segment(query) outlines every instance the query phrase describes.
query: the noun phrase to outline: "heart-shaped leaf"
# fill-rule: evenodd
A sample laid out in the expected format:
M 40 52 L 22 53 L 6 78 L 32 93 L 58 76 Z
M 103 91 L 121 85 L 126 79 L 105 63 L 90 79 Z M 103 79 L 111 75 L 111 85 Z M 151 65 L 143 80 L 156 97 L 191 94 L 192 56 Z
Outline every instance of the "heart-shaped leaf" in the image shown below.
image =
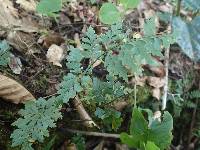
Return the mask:
M 189 9 L 195 11 L 200 10 L 200 1 L 198 0 L 183 0 L 183 4 L 186 9 Z
M 200 31 L 200 17 L 198 16 L 193 19 L 193 21 L 188 23 L 183 20 L 179 17 L 177 17 L 173 18 L 173 29 L 178 32 L 177 41 L 177 42 L 182 49 L 183 52 L 190 58 L 194 61 L 200 61 L 200 35 L 199 37 Z
M 113 24 L 119 22 L 121 19 L 121 15 L 119 11 L 115 5 L 111 3 L 104 3 L 101 8 L 100 11 L 99 16 L 102 23 L 107 24 Z
M 120 2 L 124 7 L 126 9 L 132 8 L 136 8 L 137 6 L 140 2 L 140 0 L 120 0 Z

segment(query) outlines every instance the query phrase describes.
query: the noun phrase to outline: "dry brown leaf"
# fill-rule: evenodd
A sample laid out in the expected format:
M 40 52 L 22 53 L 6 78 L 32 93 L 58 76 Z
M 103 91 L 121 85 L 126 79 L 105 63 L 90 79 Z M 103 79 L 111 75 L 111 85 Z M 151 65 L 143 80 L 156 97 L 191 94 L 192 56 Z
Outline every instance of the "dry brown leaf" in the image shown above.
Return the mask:
M 149 69 L 150 70 L 154 73 L 156 74 L 154 75 L 157 75 L 159 77 L 164 77 L 165 75 L 165 70 L 163 65 L 161 66 L 156 67 L 150 66 Z
M 14 73 L 16 74 L 20 74 L 22 70 L 22 64 L 20 58 L 15 56 L 16 55 L 10 54 L 10 60 L 8 64 L 10 68 L 13 72 Z
M 0 28 L 7 29 L 13 29 L 22 31 L 27 32 L 38 32 L 38 27 L 35 21 L 32 20 L 31 17 L 28 17 L 24 18 L 20 16 L 19 18 L 18 10 L 13 7 L 13 2 L 10 0 L 0 0 Z
M 132 78 L 131 83 L 131 84 L 135 84 L 140 86 L 144 86 L 148 77 L 146 76 L 142 77 L 138 77 Z
M 61 47 L 54 44 L 50 46 L 47 52 L 47 55 L 46 56 L 49 62 L 52 62 L 54 66 L 55 65 L 61 67 L 63 66 L 59 63 L 62 61 L 62 60 L 64 56 L 63 55 L 63 49 Z
M 148 79 L 147 80 L 149 85 L 156 88 L 160 88 L 164 86 L 165 84 L 165 80 L 163 78 L 155 77 L 150 77 L 152 76 L 148 77 Z
M 81 49 L 82 51 L 81 44 L 80 38 L 78 33 L 75 33 L 74 36 L 74 40 L 77 48 Z
M 116 109 L 114 110 L 121 111 L 125 108 L 125 107 L 129 105 L 129 102 L 125 101 L 117 101 L 119 102 L 114 102 L 113 107 Z
M 64 39 L 60 34 L 56 33 L 49 33 L 48 35 L 44 35 L 39 38 L 38 40 L 38 44 L 42 44 L 44 48 L 49 48 L 50 46 L 54 44 L 59 46 L 66 41 Z
M 15 2 L 21 6 L 19 7 L 21 7 L 27 11 L 34 12 L 36 11 L 36 4 L 35 0 L 18 0 Z
M 33 35 L 32 34 L 19 31 L 10 31 L 7 36 L 7 40 L 9 43 L 11 45 L 20 52 L 22 52 L 28 54 L 38 53 L 40 52 L 39 49 L 38 45 L 35 43 L 35 39 Z
M 10 78 L 3 75 L 0 75 L 0 97 L 8 101 L 16 104 L 25 102 L 25 101 L 29 100 L 33 100 L 35 99 L 31 93 L 25 88 L 20 84 L 14 80 Z
M 161 93 L 160 88 L 153 88 L 152 91 L 152 96 L 158 100 L 160 100 L 161 96 Z

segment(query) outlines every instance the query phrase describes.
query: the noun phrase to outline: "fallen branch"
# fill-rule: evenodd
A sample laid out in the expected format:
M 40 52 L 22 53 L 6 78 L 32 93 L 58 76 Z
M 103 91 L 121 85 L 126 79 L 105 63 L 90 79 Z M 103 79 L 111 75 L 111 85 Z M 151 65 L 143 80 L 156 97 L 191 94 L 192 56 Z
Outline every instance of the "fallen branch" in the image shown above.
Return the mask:
M 65 131 L 65 132 L 76 133 L 77 133 L 89 136 L 103 137 L 108 138 L 112 138 L 119 139 L 120 137 L 120 135 L 119 134 L 115 134 L 105 133 L 96 132 L 82 131 L 73 129 L 65 128 L 66 129 L 61 129 Z
M 87 112 L 82 104 L 82 103 L 78 97 L 75 97 L 74 101 L 73 99 L 73 103 L 78 112 L 80 116 L 81 120 L 84 120 L 84 123 L 83 123 L 86 127 L 90 127 L 90 128 L 95 126 L 99 128 L 97 125 L 92 119 Z
M 167 101 L 168 89 L 168 81 L 169 69 L 168 71 L 169 65 L 169 61 L 170 47 L 168 47 L 165 51 L 164 62 L 165 74 L 164 81 L 165 79 L 165 84 L 163 88 L 163 92 L 162 105 L 162 110 L 165 110 L 166 108 Z M 172 29 L 172 25 L 170 24 L 169 26 L 168 33 L 171 33 Z M 172 21 L 172 16 L 171 19 Z
M 170 48 L 168 48 L 167 50 L 166 48 L 165 55 L 165 78 L 164 76 L 165 84 L 163 90 L 162 106 L 162 110 L 165 110 L 167 101 L 168 87 L 168 77 L 169 71 L 168 73 L 169 59 L 169 53 L 170 49 L 169 51 Z

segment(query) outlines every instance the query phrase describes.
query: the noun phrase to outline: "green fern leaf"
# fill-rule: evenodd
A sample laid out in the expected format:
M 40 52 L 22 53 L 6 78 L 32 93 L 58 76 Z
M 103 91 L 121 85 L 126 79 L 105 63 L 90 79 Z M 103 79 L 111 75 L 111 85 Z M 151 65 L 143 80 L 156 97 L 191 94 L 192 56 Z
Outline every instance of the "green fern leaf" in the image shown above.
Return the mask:
M 61 108 L 61 107 L 57 105 L 55 97 L 53 97 L 46 101 L 45 99 L 41 98 L 35 101 L 30 101 L 25 103 L 25 108 L 19 111 L 20 116 L 21 114 L 21 118 L 20 118 L 11 125 L 18 127 L 17 128 L 11 135 L 12 141 L 12 146 L 17 146 L 22 145 L 22 149 L 32 149 L 31 146 L 35 141 L 43 142 L 44 138 L 49 136 L 49 133 L 48 128 L 52 128 L 56 126 L 55 122 L 60 118 L 62 117 L 61 113 L 59 112 Z
M 126 81 L 128 81 L 128 78 L 127 73 L 128 75 L 127 69 L 123 66 L 119 56 L 109 53 L 108 54 L 105 59 L 105 64 L 104 64 L 107 70 L 111 76 L 118 76 L 122 78 Z
M 200 91 L 199 90 L 195 90 L 191 92 L 190 91 L 189 98 L 194 99 L 200 98 Z
M 67 57 L 67 61 L 68 61 L 66 65 L 68 68 L 69 70 L 70 68 L 70 72 L 76 73 L 80 73 L 82 69 L 81 68 L 81 63 L 80 63 L 83 58 L 84 58 L 82 54 L 82 51 L 80 49 L 76 48 L 75 48 L 71 46 L 70 48 L 70 52 L 68 56 Z
M 71 99 L 69 98 L 73 98 L 75 97 L 77 93 L 82 91 L 82 88 L 79 82 L 77 81 L 79 80 L 76 75 L 74 75 L 71 73 L 70 73 L 66 76 L 64 76 L 63 80 L 60 85 L 60 87 L 57 93 L 61 95 L 57 96 L 60 98 L 58 99 L 62 99 L 64 103 L 69 103 L 67 102 Z

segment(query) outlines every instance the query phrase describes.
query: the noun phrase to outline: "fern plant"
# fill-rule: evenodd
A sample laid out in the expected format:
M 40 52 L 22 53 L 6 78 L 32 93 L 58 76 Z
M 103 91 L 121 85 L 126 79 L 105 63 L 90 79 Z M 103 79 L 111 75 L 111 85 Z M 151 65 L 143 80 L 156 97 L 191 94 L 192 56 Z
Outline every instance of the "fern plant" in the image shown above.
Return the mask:
M 128 83 L 129 77 L 139 76 L 143 74 L 143 70 L 142 66 L 145 64 L 153 65 L 157 65 L 156 61 L 154 60 L 152 56 L 157 56 L 162 57 L 162 48 L 168 48 L 174 41 L 174 34 L 156 35 L 154 19 L 146 20 L 144 31 L 144 37 L 135 40 L 131 35 L 129 31 L 124 32 L 122 23 L 120 22 L 111 26 L 109 30 L 103 34 L 97 35 L 92 27 L 89 27 L 82 40 L 81 48 L 76 48 L 72 46 L 69 47 L 69 53 L 66 59 L 66 65 L 70 71 L 63 79 L 60 85 L 57 93 L 58 97 L 53 97 L 46 101 L 43 99 L 39 99 L 36 101 L 25 104 L 25 109 L 20 111 L 21 117 L 13 125 L 18 126 L 11 136 L 13 140 L 13 146 L 21 145 L 26 150 L 32 149 L 31 145 L 37 141 L 42 142 L 44 138 L 49 135 L 48 129 L 55 126 L 55 122 L 61 117 L 60 108 L 63 103 L 68 103 L 69 101 L 77 96 L 88 104 L 93 103 L 99 106 L 106 104 L 127 96 L 134 90 Z M 104 70 L 106 76 L 98 77 L 94 70 L 100 71 Z M 153 139 L 155 134 L 159 134 L 156 127 L 152 137 Z M 146 141 L 148 146 L 152 145 L 151 141 Z M 163 147 L 162 143 L 154 143 L 157 145 Z M 116 129 L 121 124 L 118 122 L 115 127 Z M 159 128 L 158 122 L 155 122 L 155 126 Z M 119 114 L 113 117 L 120 119 Z M 97 62 L 101 62 L 98 66 L 94 65 Z M 99 65 L 101 69 L 97 70 Z M 150 28 L 152 31 L 148 32 Z
M 18 146 L 20 145 L 22 150 L 33 150 L 32 145 L 32 144 L 36 142 L 36 141 L 43 142 L 44 138 L 49 136 L 49 132 L 48 129 L 51 128 L 56 127 L 55 121 L 56 122 L 59 118 L 63 118 L 60 112 L 61 107 L 55 97 L 53 97 L 48 100 L 41 98 L 36 101 L 30 101 L 25 104 L 25 108 L 21 110 L 20 111 L 19 113 L 22 117 L 15 121 L 12 125 L 17 127 L 17 129 L 13 132 L 11 136 L 12 140 L 12 146 Z

